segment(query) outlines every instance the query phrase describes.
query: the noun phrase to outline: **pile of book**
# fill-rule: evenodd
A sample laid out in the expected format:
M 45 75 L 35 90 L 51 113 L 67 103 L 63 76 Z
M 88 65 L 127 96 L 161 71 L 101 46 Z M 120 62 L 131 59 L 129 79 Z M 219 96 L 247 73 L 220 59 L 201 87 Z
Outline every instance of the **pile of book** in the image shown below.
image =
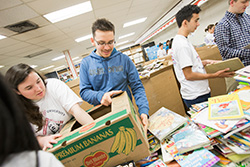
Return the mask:
M 231 94 L 209 98 L 209 102 L 200 103 L 192 106 L 189 113 L 192 117 L 184 117 L 174 112 L 163 107 L 153 114 L 149 119 L 149 131 L 160 141 L 162 157 L 162 161 L 167 165 L 174 162 L 183 167 L 206 166 L 221 166 L 230 167 L 232 166 L 237 167 L 250 166 L 250 123 L 249 116 L 244 112 L 248 110 L 243 108 L 239 93 L 239 92 L 243 90 L 239 90 Z
M 238 81 L 240 85 L 248 85 L 249 87 L 250 83 L 250 65 L 248 66 L 247 66 L 243 68 L 236 71 L 235 70 L 236 76 L 233 78 L 237 81 Z

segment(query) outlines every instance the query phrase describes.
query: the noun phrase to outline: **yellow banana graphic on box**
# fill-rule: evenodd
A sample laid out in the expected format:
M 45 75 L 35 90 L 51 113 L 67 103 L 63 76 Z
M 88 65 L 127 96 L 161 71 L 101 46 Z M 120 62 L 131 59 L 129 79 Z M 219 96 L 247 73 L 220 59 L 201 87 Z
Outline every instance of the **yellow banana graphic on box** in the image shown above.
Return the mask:
M 115 137 L 113 144 L 110 151 L 113 152 L 115 152 L 115 150 L 118 154 L 123 153 L 127 155 L 132 151 L 134 151 L 135 147 L 136 147 L 137 137 L 136 133 L 133 128 L 125 128 L 124 126 L 120 126 L 122 127 L 119 127 L 119 130 Z
M 113 144 L 110 151 L 113 152 L 115 152 L 118 148 L 121 136 L 121 131 L 118 131 L 118 132 L 115 137 Z
M 133 152 L 136 146 L 137 140 L 137 135 L 135 131 L 133 130 L 135 129 L 130 128 L 126 128 L 126 129 L 130 134 L 132 137 L 132 144 L 131 148 L 132 147 L 131 149 Z

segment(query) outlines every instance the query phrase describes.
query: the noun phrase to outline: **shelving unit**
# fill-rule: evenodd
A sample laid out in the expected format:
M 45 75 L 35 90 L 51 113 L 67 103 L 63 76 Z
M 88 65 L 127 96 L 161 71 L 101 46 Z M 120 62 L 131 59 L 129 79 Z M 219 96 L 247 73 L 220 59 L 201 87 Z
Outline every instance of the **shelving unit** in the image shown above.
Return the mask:
M 145 62 L 145 59 L 144 59 L 142 50 L 141 45 L 137 44 L 139 45 L 136 45 L 126 48 L 120 51 L 124 54 L 129 56 L 132 61 L 136 64 L 140 63 Z

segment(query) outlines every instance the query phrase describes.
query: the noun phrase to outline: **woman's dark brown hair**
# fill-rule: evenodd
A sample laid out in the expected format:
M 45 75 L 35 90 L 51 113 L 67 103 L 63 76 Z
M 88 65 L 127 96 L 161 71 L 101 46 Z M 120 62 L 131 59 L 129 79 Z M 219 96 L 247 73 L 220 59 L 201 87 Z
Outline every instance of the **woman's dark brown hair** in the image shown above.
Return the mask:
M 5 81 L 3 76 L 0 72 L 0 128 L 0 144 L 1 142 L 0 149 L 0 166 L 2 166 L 6 161 L 10 160 L 11 156 L 16 153 L 20 153 L 26 151 L 36 151 L 36 166 L 39 166 L 38 157 L 37 151 L 41 149 L 35 136 L 30 124 L 27 119 L 25 115 L 25 110 L 21 102 L 13 92 L 6 81 Z M 20 164 L 21 166 L 26 164 Z
M 45 85 L 45 82 L 43 78 L 43 77 L 27 64 L 20 63 L 20 64 L 15 65 L 8 69 L 8 70 L 5 75 L 5 77 L 7 81 L 16 93 L 17 90 L 18 92 L 18 85 L 23 82 L 30 73 L 33 72 L 37 73 L 39 75 Z M 22 94 L 18 95 L 19 98 L 23 104 L 25 108 L 25 111 L 28 121 L 33 124 L 38 126 L 38 130 L 37 131 L 41 130 L 43 125 L 43 117 L 41 113 L 39 111 L 39 107 L 30 99 L 25 98 Z

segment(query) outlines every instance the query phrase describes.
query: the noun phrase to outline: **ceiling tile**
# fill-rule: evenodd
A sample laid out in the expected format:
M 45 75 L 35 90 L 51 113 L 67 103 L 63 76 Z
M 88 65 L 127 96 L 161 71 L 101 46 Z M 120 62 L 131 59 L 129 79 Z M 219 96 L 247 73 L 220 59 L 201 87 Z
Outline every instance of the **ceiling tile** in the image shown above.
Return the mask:
M 1 3 L 0 8 L 0 10 L 13 7 L 21 4 L 22 2 L 19 0 L 0 0 L 0 5 Z
M 21 5 L 19 6 L 18 6 L 4 10 L 0 11 L 0 27 L 2 27 L 19 22 L 21 21 L 28 20 L 30 19 L 38 16 L 39 15 L 32 10 L 32 9 L 25 5 Z
M 30 39 L 38 37 L 51 32 L 57 30 L 57 28 L 53 25 L 50 25 L 43 27 L 30 31 L 29 31 L 25 33 L 19 34 L 12 37 L 14 38 L 22 41 L 26 41 Z
M 89 0 L 38 0 L 28 3 L 29 6 L 42 15 L 59 10 L 68 7 L 88 1 Z

